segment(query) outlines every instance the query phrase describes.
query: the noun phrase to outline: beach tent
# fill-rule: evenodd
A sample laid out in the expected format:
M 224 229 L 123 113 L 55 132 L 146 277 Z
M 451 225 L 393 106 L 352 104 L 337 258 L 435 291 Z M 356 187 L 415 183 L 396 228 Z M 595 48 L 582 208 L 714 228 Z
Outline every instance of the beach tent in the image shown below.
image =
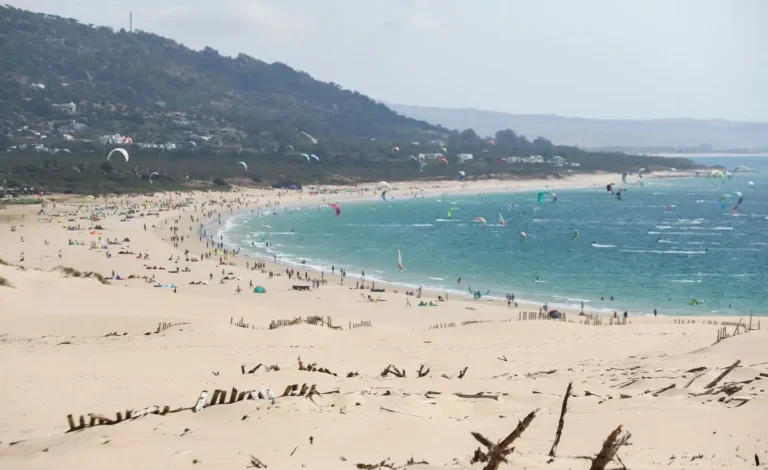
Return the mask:
M 253 293 L 257 293 L 261 294 L 266 293 L 266 289 L 265 288 L 261 286 L 257 286 L 253 291 Z

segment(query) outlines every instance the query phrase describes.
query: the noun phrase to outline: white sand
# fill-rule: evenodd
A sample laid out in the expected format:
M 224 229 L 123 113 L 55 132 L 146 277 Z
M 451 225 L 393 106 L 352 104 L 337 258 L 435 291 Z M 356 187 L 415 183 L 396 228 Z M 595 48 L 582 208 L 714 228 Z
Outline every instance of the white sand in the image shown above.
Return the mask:
M 388 287 L 381 303 L 362 301 L 358 292 L 326 274 L 329 284 L 307 293 L 288 290 L 296 281 L 246 270 L 244 256 L 224 268 L 239 280 L 219 284 L 222 268 L 217 261 L 185 262 L 184 249 L 196 257 L 206 249 L 195 234 L 203 217 L 190 206 L 123 222 L 114 214 L 96 222 L 60 217 L 44 221 L 58 211 L 77 211 L 81 204 L 79 198 L 47 205 L 40 219 L 35 214 L 39 207 L 0 209 L 0 258 L 16 266 L 0 266 L 0 274 L 14 285 L 0 288 L 0 401 L 0 468 L 131 468 L 246 468 L 252 454 L 274 469 L 351 469 L 390 458 L 393 466 L 403 466 L 411 456 L 431 463 L 413 468 L 483 468 L 469 461 L 479 444 L 469 433 L 477 430 L 494 442 L 508 435 L 525 415 L 538 408 L 538 414 L 502 468 L 588 469 L 591 463 L 579 456 L 595 456 L 609 432 L 621 423 L 632 434 L 631 445 L 618 451 L 627 468 L 755 468 L 754 456 L 768 463 L 768 393 L 768 334 L 762 329 L 715 342 L 718 327 L 707 323 L 724 319 L 696 318 L 696 324 L 675 324 L 674 318 L 632 319 L 628 326 L 584 326 L 574 314 L 566 321 L 518 321 L 519 312 L 499 303 L 452 299 L 433 308 L 405 308 L 405 296 Z M 211 406 L 196 414 L 187 410 L 68 433 L 67 415 L 102 414 L 109 418 L 151 406 L 192 407 L 202 390 L 244 390 L 271 388 L 279 396 L 289 384 L 315 384 L 320 392 L 340 391 L 312 398 L 292 397 Z M 618 179 L 614 174 L 553 181 L 430 184 L 427 192 L 477 192 L 604 185 Z M 158 283 L 177 283 L 177 293 L 137 279 L 102 284 L 95 280 L 67 278 L 51 269 L 59 265 L 101 273 L 154 275 Z M 724 402 L 724 392 L 695 396 L 726 367 L 737 360 L 742 363 L 718 384 L 752 380 L 733 395 L 752 400 Z M 574 388 L 556 460 L 547 463 L 566 386 L 572 380 Z M 342 330 L 303 324 L 268 330 L 270 320 L 329 315 Z M 243 190 L 214 196 L 237 207 L 236 200 L 278 201 L 276 191 Z M 77 223 L 84 227 L 102 224 L 101 239 L 132 240 L 107 251 L 88 246 L 100 236 L 62 228 Z M 281 196 L 281 205 L 318 205 L 324 196 Z M 175 218 L 185 239 L 177 250 L 167 240 Z M 329 369 L 338 376 L 298 370 L 298 359 Z M 379 377 L 389 363 L 407 371 L 407 378 Z M 499 400 L 461 398 L 452 394 L 482 392 L 499 394 Z M 369 187 L 362 193 L 326 196 L 332 202 L 375 195 Z M 154 335 L 158 322 L 185 323 Z M 709 368 L 688 388 L 684 387 L 697 374 L 684 372 L 697 367 Z M 372 321 L 373 327 L 348 330 L 349 322 Z M 269 290 L 264 296 L 250 293 L 250 281 Z M 149 253 L 149 262 L 116 252 Z M 229 324 L 232 317 L 255 327 L 247 330 Z M 168 196 L 130 200 L 154 205 Z M 211 196 L 199 193 L 191 196 L 198 207 Z M 209 272 L 215 275 L 210 285 L 192 286 L 188 282 L 208 280 Z M 673 384 L 677 387 L 657 396 L 647 393 Z M 431 368 L 428 377 L 416 378 L 420 365 Z M 168 274 L 174 267 L 190 267 L 191 273 Z M 410 185 L 399 183 L 395 193 L 402 198 Z M 88 201 L 84 215 L 105 200 Z M 144 264 L 166 267 L 166 271 L 146 271 Z M 451 323 L 457 326 L 430 330 L 431 325 Z M 261 363 L 265 364 L 253 374 L 240 373 Z M 68 246 L 69 239 L 86 241 L 82 246 Z M 264 366 L 275 364 L 281 369 L 267 373 Z M 286 268 L 268 265 L 266 269 L 282 273 Z M 468 319 L 489 322 L 461 326 Z M 463 380 L 456 377 L 462 368 L 469 367 Z M 202 219 L 189 224 L 190 214 Z M 616 460 L 607 468 L 622 468 Z

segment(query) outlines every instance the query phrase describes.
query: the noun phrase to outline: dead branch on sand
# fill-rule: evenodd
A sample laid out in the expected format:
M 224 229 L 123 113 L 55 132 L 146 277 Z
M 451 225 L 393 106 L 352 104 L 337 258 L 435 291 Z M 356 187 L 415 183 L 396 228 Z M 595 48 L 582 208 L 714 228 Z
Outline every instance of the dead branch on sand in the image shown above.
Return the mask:
M 613 460 L 620 447 L 627 444 L 631 434 L 628 432 L 622 435 L 622 425 L 619 425 L 615 430 L 611 432 L 604 442 L 600 452 L 598 454 L 592 461 L 592 465 L 589 470 L 605 470 L 605 466 Z
M 527 372 L 526 377 L 530 378 L 534 377 L 538 375 L 549 375 L 554 374 L 557 370 L 558 369 L 553 369 L 551 370 L 534 372 L 532 373 L 528 373 Z
M 252 369 L 248 371 L 247 370 L 247 374 L 253 374 L 264 364 L 260 363 Z M 245 365 L 241 365 L 241 372 L 242 374 L 246 374 Z
M 423 365 L 422 364 L 417 372 L 418 378 L 420 378 L 424 377 L 429 374 L 430 370 L 430 368 L 427 368 L 425 371 L 424 368 L 425 366 Z
M 473 462 L 489 462 L 483 470 L 497 470 L 502 462 L 507 463 L 506 457 L 514 451 L 514 447 L 511 447 L 515 440 L 519 438 L 527 428 L 533 420 L 538 410 L 534 410 L 526 416 L 523 420 L 519 422 L 515 430 L 503 440 L 494 445 L 491 441 L 479 433 L 475 432 L 471 433 L 474 438 L 488 449 L 487 452 L 483 452 L 478 448 L 473 458 Z
M 306 366 L 305 367 L 300 357 L 298 359 L 298 364 L 299 370 L 304 371 L 316 372 L 325 373 L 329 375 L 337 376 L 337 374 L 332 372 L 326 368 L 318 368 L 317 363 L 313 363 Z
M 425 461 L 427 460 L 415 461 L 413 456 L 412 455 L 406 463 L 405 466 L 416 465 L 429 465 L 429 462 Z
M 667 386 L 652 392 L 651 391 L 652 396 L 656 397 L 665 392 L 671 389 L 676 388 L 676 384 L 674 383 L 672 384 Z
M 399 369 L 393 365 L 389 364 L 384 370 L 381 374 L 381 377 L 385 377 L 390 374 L 394 375 L 399 378 L 403 378 L 406 377 L 406 373 L 404 369 L 402 370 Z
M 257 458 L 252 455 L 251 456 L 250 465 L 246 468 L 267 468 L 267 465 L 262 462 Z
M 738 367 L 742 360 L 738 360 L 730 366 L 722 373 L 716 378 L 711 382 L 704 387 L 708 389 L 712 388 L 718 384 L 723 378 L 737 367 Z
M 558 444 L 559 444 L 564 426 L 564 420 L 567 410 L 567 404 L 568 400 L 571 395 L 572 391 L 572 382 L 570 382 L 567 388 L 565 396 L 562 404 L 560 417 L 556 434 L 554 442 L 548 455 L 551 457 L 555 457 Z
M 454 393 L 454 395 L 461 398 L 470 399 L 491 399 L 495 401 L 498 401 L 499 397 L 498 395 L 490 395 L 485 394 L 482 392 L 473 395 L 461 393 Z
M 383 468 L 387 468 L 394 469 L 394 465 L 390 462 L 388 457 L 386 460 L 384 460 L 377 464 L 369 464 L 357 463 L 356 468 L 363 470 L 374 470 Z

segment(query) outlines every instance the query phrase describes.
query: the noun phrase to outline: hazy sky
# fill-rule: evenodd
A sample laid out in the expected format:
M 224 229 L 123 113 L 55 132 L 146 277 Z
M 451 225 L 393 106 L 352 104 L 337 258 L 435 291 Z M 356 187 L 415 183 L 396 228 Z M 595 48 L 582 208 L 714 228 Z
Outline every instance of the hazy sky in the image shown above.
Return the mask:
M 128 10 L 134 11 L 134 28 L 165 35 L 197 50 L 207 45 L 229 55 L 242 52 L 268 62 L 281 61 L 325 81 L 332 81 L 380 100 L 405 104 L 448 107 L 468 107 L 518 113 L 554 114 L 602 118 L 655 118 L 686 117 L 768 121 L 768 0 L 267 0 L 70 0 L 10 0 L 12 6 L 74 18 L 82 22 L 128 28 Z

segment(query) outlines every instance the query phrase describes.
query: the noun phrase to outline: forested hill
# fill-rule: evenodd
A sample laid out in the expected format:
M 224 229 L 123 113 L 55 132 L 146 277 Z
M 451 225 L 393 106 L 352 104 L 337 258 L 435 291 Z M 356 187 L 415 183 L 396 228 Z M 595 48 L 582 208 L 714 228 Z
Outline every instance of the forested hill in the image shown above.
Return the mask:
M 7 187 L 41 187 L 48 191 L 81 192 L 140 191 L 205 184 L 237 177 L 240 184 L 250 180 L 260 184 L 354 183 L 359 181 L 456 178 L 460 170 L 468 179 L 493 177 L 506 178 L 553 176 L 567 172 L 602 170 L 616 172 L 693 166 L 691 161 L 632 156 L 617 152 L 603 154 L 555 144 L 543 137 L 525 136 L 505 128 L 482 136 L 471 129 L 453 130 L 405 117 L 361 94 L 332 83 L 324 83 L 281 63 L 268 64 L 243 54 L 233 57 L 222 56 L 210 47 L 198 52 L 158 35 L 80 24 L 76 20 L 0 6 L 0 181 Z M 109 150 L 124 146 L 130 154 L 130 162 L 105 161 Z M 149 176 L 154 171 L 160 174 L 150 187 Z M 250 170 L 243 175 L 242 161 Z
M 274 145 L 295 145 L 301 143 L 305 132 L 315 137 L 336 135 L 342 138 L 417 139 L 428 132 L 442 132 L 439 127 L 402 116 L 365 96 L 334 84 L 321 82 L 282 63 L 268 64 L 243 54 L 234 58 L 223 56 L 211 48 L 194 51 L 172 40 L 140 31 L 134 33 L 81 24 L 74 20 L 0 6 L 0 68 L 2 75 L 0 103 L 3 120 L 61 118 L 55 104 L 76 103 L 78 115 L 88 119 L 88 126 L 102 131 L 129 135 L 135 140 L 172 140 L 177 129 L 158 118 L 172 112 L 186 113 L 189 122 L 184 125 L 202 133 L 228 129 L 230 142 L 248 148 L 269 148 Z

